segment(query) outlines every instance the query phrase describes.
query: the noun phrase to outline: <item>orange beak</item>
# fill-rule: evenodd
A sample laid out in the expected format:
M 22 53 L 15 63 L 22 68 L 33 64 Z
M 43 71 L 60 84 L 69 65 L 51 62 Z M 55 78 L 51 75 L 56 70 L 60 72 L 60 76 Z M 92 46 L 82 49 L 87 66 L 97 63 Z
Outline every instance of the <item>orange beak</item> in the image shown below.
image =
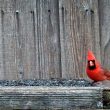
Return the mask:
M 89 63 L 90 63 L 90 66 L 94 66 L 94 64 L 91 60 Z

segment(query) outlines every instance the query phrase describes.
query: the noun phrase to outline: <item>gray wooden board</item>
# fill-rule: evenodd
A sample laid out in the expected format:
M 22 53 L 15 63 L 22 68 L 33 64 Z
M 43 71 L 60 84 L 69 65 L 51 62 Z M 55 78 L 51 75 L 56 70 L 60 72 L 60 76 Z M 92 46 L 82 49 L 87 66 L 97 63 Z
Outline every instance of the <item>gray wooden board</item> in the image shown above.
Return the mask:
M 33 86 L 34 87 L 29 86 L 31 87 L 0 87 L 0 108 L 3 108 L 4 106 L 4 110 L 6 108 L 20 109 L 28 107 L 32 109 L 49 109 L 47 108 L 54 109 L 67 109 L 72 108 L 70 109 L 79 108 L 99 108 L 103 107 L 102 100 L 102 89 L 98 87 L 47 87 L 41 86 L 37 87 Z

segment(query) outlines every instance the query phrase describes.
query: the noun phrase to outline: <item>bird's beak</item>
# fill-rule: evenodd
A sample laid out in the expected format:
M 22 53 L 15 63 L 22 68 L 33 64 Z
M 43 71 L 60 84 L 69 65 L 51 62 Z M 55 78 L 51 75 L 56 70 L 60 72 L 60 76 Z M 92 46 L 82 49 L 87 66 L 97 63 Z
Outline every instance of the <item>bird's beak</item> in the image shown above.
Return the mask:
M 94 64 L 91 60 L 89 63 L 90 66 L 94 66 Z

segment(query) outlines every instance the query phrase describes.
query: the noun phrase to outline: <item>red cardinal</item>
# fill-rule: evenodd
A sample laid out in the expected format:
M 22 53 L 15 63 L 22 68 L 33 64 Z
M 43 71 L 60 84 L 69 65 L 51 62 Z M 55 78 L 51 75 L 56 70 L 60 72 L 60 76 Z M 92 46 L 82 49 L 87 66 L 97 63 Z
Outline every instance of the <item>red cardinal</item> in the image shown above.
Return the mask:
M 88 53 L 87 57 L 87 61 L 88 61 L 86 70 L 87 74 L 90 79 L 94 80 L 94 82 L 106 80 L 110 80 L 110 71 L 107 70 L 102 68 L 100 64 L 96 59 L 92 51 L 89 50 Z

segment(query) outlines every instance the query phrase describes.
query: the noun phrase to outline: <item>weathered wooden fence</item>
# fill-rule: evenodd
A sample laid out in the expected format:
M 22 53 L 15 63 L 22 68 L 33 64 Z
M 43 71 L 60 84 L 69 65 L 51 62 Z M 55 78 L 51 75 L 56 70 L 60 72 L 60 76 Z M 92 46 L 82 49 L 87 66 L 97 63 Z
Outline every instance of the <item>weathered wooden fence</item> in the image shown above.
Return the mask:
M 92 50 L 95 54 L 97 58 L 101 61 L 104 66 L 110 67 L 110 56 L 109 52 L 110 48 L 110 35 L 109 37 L 110 19 L 110 0 L 0 0 L 0 79 L 18 79 L 22 78 L 27 79 L 35 79 L 33 78 L 39 79 L 62 78 L 70 79 L 79 78 L 88 78 L 85 72 L 86 60 L 86 55 L 88 48 Z

